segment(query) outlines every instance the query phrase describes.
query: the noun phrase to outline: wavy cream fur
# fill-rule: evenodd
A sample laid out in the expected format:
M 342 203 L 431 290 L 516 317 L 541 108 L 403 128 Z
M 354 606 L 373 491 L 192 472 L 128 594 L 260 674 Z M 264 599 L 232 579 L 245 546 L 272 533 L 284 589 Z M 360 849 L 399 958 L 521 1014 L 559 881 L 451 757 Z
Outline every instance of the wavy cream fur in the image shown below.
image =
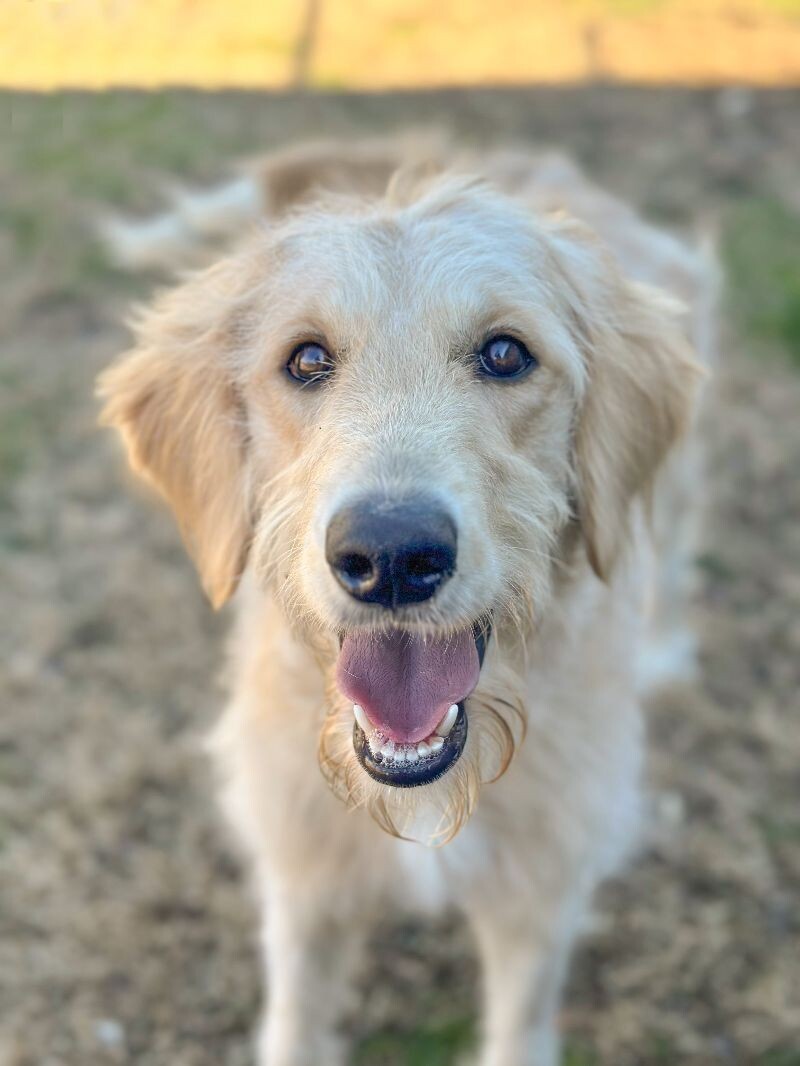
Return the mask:
M 213 740 L 228 814 L 252 861 L 263 907 L 268 1000 L 258 1051 L 260 1066 L 334 1066 L 347 1060 L 338 1025 L 353 1002 L 350 980 L 369 920 L 390 902 L 433 909 L 449 903 L 464 909 L 475 931 L 485 973 L 483 1066 L 551 1066 L 559 1060 L 555 1014 L 571 944 L 595 885 L 618 865 L 637 835 L 642 742 L 636 677 L 647 597 L 657 582 L 648 512 L 666 490 L 662 463 L 689 425 L 699 374 L 691 341 L 705 335 L 709 283 L 698 259 L 593 186 L 562 159 L 507 152 L 471 161 L 482 179 L 431 173 L 430 161 L 397 172 L 396 150 L 361 147 L 363 166 L 323 145 L 263 166 L 267 221 L 229 256 L 165 296 L 140 320 L 137 347 L 101 379 L 105 421 L 121 429 L 134 466 L 172 505 L 212 602 L 222 604 L 241 580 L 231 655 L 232 698 Z M 470 733 L 462 760 L 435 785 L 411 790 L 390 790 L 365 777 L 351 751 L 352 713 L 332 684 L 338 630 L 393 623 L 347 598 L 326 569 L 323 547 L 326 522 L 349 498 L 370 491 L 396 497 L 421 485 L 447 502 L 460 529 L 458 570 L 433 601 L 405 609 L 401 623 L 419 634 L 452 632 L 490 618 L 495 628 L 478 688 L 469 702 Z M 520 335 L 541 362 L 535 373 L 515 384 L 476 380 L 471 355 L 492 331 Z M 333 379 L 320 389 L 298 389 L 282 372 L 291 347 L 307 338 L 322 340 L 339 361 Z M 688 467 L 673 462 L 668 478 L 681 478 Z

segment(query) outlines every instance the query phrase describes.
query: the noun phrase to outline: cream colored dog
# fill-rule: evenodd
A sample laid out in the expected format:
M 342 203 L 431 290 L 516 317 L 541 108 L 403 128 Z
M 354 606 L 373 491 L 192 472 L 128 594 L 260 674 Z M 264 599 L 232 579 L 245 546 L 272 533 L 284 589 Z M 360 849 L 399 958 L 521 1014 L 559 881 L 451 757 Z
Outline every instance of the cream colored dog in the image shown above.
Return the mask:
M 339 1029 L 353 997 L 350 980 L 372 917 L 388 906 L 460 907 L 472 925 L 485 973 L 482 1066 L 551 1066 L 558 1061 L 557 1007 L 571 947 L 595 885 L 617 867 L 637 835 L 643 729 L 638 697 L 643 644 L 653 625 L 653 598 L 665 601 L 667 638 L 681 651 L 678 612 L 687 542 L 680 498 L 691 468 L 685 448 L 665 467 L 663 461 L 689 425 L 700 372 L 690 349 L 709 347 L 710 281 L 701 260 L 590 184 L 562 158 L 501 151 L 458 163 L 479 179 L 439 173 L 438 149 L 404 150 L 371 143 L 343 149 L 319 144 L 267 160 L 237 185 L 184 205 L 142 235 L 121 228 L 112 236 L 130 262 L 180 247 L 198 230 L 237 228 L 254 209 L 265 217 L 239 249 L 162 297 L 139 321 L 137 347 L 100 379 L 105 421 L 122 431 L 131 462 L 170 502 L 214 606 L 237 594 L 232 698 L 214 738 L 228 816 L 251 855 L 260 892 L 268 1001 L 259 1041 L 260 1066 L 330 1066 L 347 1060 Z

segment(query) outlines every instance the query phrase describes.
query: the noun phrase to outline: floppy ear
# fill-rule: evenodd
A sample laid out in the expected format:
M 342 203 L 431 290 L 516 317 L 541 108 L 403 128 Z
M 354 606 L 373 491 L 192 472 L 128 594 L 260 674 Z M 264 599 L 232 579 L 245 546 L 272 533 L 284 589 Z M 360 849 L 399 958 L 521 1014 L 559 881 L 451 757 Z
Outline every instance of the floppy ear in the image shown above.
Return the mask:
M 696 361 L 681 323 L 682 306 L 660 290 L 625 280 L 613 259 L 586 230 L 572 223 L 559 223 L 555 249 L 568 283 L 573 328 L 585 360 L 587 379 L 574 437 L 574 461 L 578 516 L 591 566 L 599 577 L 607 581 L 627 538 L 631 500 L 649 491 L 658 467 L 691 421 L 697 389 L 705 372 Z
M 166 295 L 137 324 L 137 346 L 98 378 L 98 394 L 105 402 L 101 423 L 116 427 L 122 435 L 132 469 L 157 489 L 174 511 L 185 543 L 198 569 L 207 595 L 214 607 L 222 606 L 235 589 L 247 558 L 251 529 L 245 472 L 246 436 L 242 406 L 238 399 L 234 379 L 225 362 L 227 351 L 224 310 L 230 282 L 221 264 Z

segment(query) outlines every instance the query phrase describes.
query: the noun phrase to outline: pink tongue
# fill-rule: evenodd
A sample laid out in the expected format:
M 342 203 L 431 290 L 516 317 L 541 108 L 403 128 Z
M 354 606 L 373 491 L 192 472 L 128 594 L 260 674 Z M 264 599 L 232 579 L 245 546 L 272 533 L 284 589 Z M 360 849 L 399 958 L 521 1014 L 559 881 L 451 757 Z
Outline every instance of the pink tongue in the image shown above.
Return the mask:
M 345 637 L 337 663 L 337 683 L 340 690 L 348 699 L 361 706 L 376 729 L 399 743 L 416 743 L 431 734 L 451 704 L 459 702 L 467 697 L 477 684 L 480 670 L 476 646 L 471 632 L 466 631 L 450 639 L 424 639 L 400 632 L 385 634 L 354 633 Z

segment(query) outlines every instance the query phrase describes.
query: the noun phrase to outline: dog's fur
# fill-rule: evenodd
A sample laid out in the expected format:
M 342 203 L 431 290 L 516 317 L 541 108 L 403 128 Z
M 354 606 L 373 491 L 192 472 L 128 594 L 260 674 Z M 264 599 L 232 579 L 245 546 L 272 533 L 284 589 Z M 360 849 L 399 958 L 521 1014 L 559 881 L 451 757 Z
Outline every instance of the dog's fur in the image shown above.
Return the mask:
M 692 347 L 709 355 L 712 283 L 701 258 L 647 225 L 559 157 L 500 151 L 458 163 L 491 182 L 438 173 L 444 148 L 428 144 L 405 169 L 406 150 L 370 143 L 350 148 L 315 145 L 262 162 L 241 197 L 242 219 L 258 202 L 265 220 L 239 249 L 167 294 L 140 318 L 137 347 L 100 379 L 105 421 L 122 431 L 132 465 L 168 499 L 215 607 L 239 589 L 232 655 L 232 698 L 213 740 L 227 813 L 252 858 L 261 899 L 268 1001 L 258 1049 L 260 1066 L 329 1066 L 346 1060 L 339 1024 L 352 1004 L 351 978 L 372 917 L 392 901 L 431 910 L 454 903 L 471 921 L 484 971 L 483 1066 L 552 1066 L 558 1059 L 556 1012 L 569 953 L 594 887 L 618 865 L 636 837 L 643 742 L 639 697 L 641 651 L 653 626 L 653 597 L 681 601 L 687 535 L 671 532 L 693 463 L 682 444 L 701 374 Z M 432 786 L 391 790 L 367 777 L 352 753 L 352 711 L 332 681 L 338 632 L 397 623 L 419 633 L 454 632 L 490 618 L 494 629 L 477 690 L 470 699 L 468 747 L 455 767 Z M 432 601 L 402 609 L 398 618 L 348 599 L 329 574 L 323 548 L 325 525 L 338 506 L 366 488 L 397 496 L 421 484 L 446 500 L 460 527 L 458 570 Z M 469 355 L 491 331 L 521 335 L 541 365 L 518 384 L 477 380 Z M 339 360 L 333 378 L 319 389 L 297 388 L 282 371 L 292 346 L 308 338 L 323 340 Z M 224 224 L 242 225 L 232 196 L 217 195 Z M 675 602 L 668 607 L 667 638 L 681 642 Z

